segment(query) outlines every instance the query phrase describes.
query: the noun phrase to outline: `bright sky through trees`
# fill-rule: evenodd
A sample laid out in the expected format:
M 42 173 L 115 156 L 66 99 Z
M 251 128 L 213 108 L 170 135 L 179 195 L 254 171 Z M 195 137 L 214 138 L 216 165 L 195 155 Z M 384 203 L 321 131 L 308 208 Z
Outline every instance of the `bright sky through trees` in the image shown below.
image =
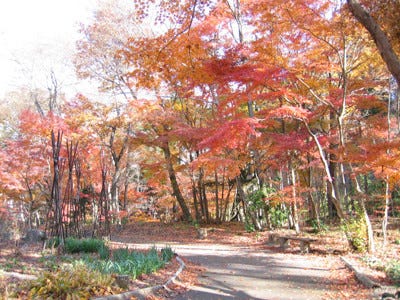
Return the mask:
M 97 0 L 39 0 L 35 1 L 27 0 L 5 0 L 0 2 L 0 92 L 0 97 L 20 84 L 21 77 L 30 76 L 24 73 L 21 69 L 37 69 L 41 67 L 47 67 L 52 64 L 51 60 L 59 61 L 65 60 L 65 49 L 74 49 L 74 43 L 78 36 L 79 22 L 88 23 L 96 6 Z M 30 66 L 25 65 L 28 57 L 35 57 L 38 53 L 42 58 L 32 61 Z M 45 63 L 42 59 L 43 57 L 50 60 Z M 28 81 L 27 77 L 22 79 Z

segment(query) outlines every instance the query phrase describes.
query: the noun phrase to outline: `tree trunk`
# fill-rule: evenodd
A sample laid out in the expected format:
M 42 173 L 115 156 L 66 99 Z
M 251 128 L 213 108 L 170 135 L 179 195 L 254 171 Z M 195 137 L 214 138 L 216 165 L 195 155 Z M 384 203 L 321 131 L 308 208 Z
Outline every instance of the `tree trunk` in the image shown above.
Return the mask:
M 364 219 L 366 223 L 367 229 L 367 240 L 368 252 L 373 253 L 375 252 L 375 246 L 372 225 L 369 218 L 365 203 L 364 196 L 363 194 L 357 178 L 358 177 L 354 176 L 353 175 L 355 183 L 356 191 L 359 195 L 359 201 L 358 201 L 363 214 Z M 353 174 L 353 169 L 351 164 L 349 164 L 350 170 Z
M 318 207 L 313 195 L 312 188 L 313 190 L 313 175 L 312 168 L 310 165 L 307 169 L 304 179 L 306 182 L 309 189 L 308 195 L 309 213 L 309 217 L 310 219 L 315 221 L 316 223 L 317 229 L 319 230 L 321 229 L 321 225 Z M 307 160 L 309 165 L 311 163 L 311 159 L 310 155 L 307 155 Z
M 121 224 L 121 220 L 119 214 L 119 197 L 118 184 L 120 180 L 120 173 L 119 164 L 115 164 L 115 168 L 114 173 L 112 177 L 110 188 L 110 209 L 114 214 L 117 221 L 117 224 L 119 225 Z
M 351 12 L 358 21 L 367 29 L 374 41 L 379 51 L 382 58 L 386 64 L 389 70 L 396 80 L 400 86 L 400 62 L 399 58 L 396 54 L 387 36 L 383 31 L 379 25 L 372 17 L 364 7 L 356 0 L 347 0 L 347 3 Z
M 192 192 L 193 197 L 193 201 L 195 212 L 195 220 L 198 222 L 200 222 L 202 218 L 202 216 L 199 207 L 198 192 L 196 186 L 196 179 L 193 171 L 191 171 Z M 190 162 L 192 163 L 194 159 L 192 154 L 191 151 L 189 155 L 190 157 Z
M 248 207 L 248 202 L 240 180 L 240 176 L 238 176 L 237 179 L 237 196 L 243 204 L 243 205 L 245 220 L 246 220 L 249 216 L 253 225 L 256 230 L 262 230 L 262 227 L 257 217 L 257 211 L 254 211 Z
M 219 194 L 218 183 L 219 185 L 218 179 L 218 175 L 216 170 L 215 173 L 215 207 L 216 205 L 215 210 L 216 222 L 219 223 L 220 221 L 220 211 L 219 198 Z
M 387 243 L 387 233 L 388 217 L 390 201 L 390 188 L 388 178 L 386 178 L 385 183 L 385 205 L 384 214 L 382 222 L 383 241 L 383 247 L 385 247 Z
M 169 175 L 170 182 L 173 190 L 173 194 L 178 202 L 182 211 L 183 215 L 183 219 L 186 221 L 192 221 L 192 218 L 189 210 L 187 206 L 184 198 L 180 190 L 175 171 L 173 167 L 173 165 L 170 151 L 168 142 L 166 142 L 162 149 L 164 153 L 164 156 L 166 160 L 168 173 Z
M 223 220 L 227 220 L 229 221 L 230 214 L 228 214 L 229 201 L 231 192 L 234 186 L 234 183 L 230 184 L 229 180 L 227 180 L 228 184 L 228 191 L 226 195 L 227 196 L 222 196 L 222 199 L 224 199 L 224 207 L 222 212 Z M 233 207 L 233 204 L 232 205 Z
M 200 168 L 199 171 L 199 175 L 197 185 L 197 189 L 199 197 L 201 211 L 205 222 L 208 223 L 209 223 L 210 219 L 209 217 L 208 202 L 206 195 L 206 188 L 203 181 L 204 173 L 202 168 Z
M 333 204 L 336 210 L 337 214 L 340 219 L 345 219 L 346 216 L 342 208 L 342 205 L 339 198 L 338 199 L 338 195 L 334 180 L 334 174 L 332 174 L 332 170 L 331 170 L 329 162 L 325 154 L 322 146 L 319 141 L 317 136 L 312 131 L 309 126 L 309 124 L 305 121 L 304 120 L 304 124 L 311 137 L 312 137 L 317 146 L 319 154 L 319 156 L 323 164 L 325 173 L 327 177 L 328 189 L 329 192 L 328 197 L 330 196 Z
M 54 210 L 54 221 L 52 230 L 54 234 L 60 239 L 59 246 L 62 250 L 64 248 L 65 230 L 64 232 L 63 215 L 62 200 L 60 190 L 60 152 L 62 141 L 62 137 L 63 135 L 61 131 L 58 131 L 57 140 L 54 133 L 52 130 L 51 135 L 53 155 L 53 182 L 51 194 L 51 197 Z
M 291 211 L 293 219 L 293 223 L 296 233 L 298 234 L 300 233 L 300 229 L 298 217 L 297 206 L 297 202 L 296 197 L 297 199 L 296 186 L 296 176 L 295 171 L 293 166 L 289 166 L 291 167 L 291 172 L 292 190 L 292 194 L 293 200 L 291 204 Z
M 338 193 L 336 193 L 337 189 L 337 184 L 335 176 L 334 177 L 337 165 L 334 161 L 335 159 L 333 154 L 332 153 L 328 155 L 329 159 L 329 171 L 331 175 L 332 173 L 332 182 L 328 182 L 327 189 L 327 196 L 328 206 L 329 218 L 332 219 L 336 218 L 338 215 L 337 210 L 334 203 L 334 196 L 332 195 L 337 195 L 338 197 Z
M 193 199 L 195 211 L 195 217 L 197 222 L 200 222 L 202 218 L 202 216 L 199 209 L 199 206 L 197 194 L 197 190 L 195 182 L 194 176 L 192 176 L 192 189 Z

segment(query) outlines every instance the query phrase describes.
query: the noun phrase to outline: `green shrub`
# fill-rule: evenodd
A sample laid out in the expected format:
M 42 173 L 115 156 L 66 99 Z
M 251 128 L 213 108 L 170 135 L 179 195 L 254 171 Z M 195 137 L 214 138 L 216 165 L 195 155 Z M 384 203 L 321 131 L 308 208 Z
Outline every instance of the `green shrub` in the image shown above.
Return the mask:
M 53 237 L 49 238 L 46 242 L 46 246 L 51 248 L 55 248 L 59 246 L 60 242 L 60 239 L 57 237 Z
M 174 253 L 171 247 L 166 247 L 161 249 L 161 257 L 164 262 L 168 262 L 169 261 L 174 257 Z
M 100 259 L 104 260 L 108 260 L 110 257 L 110 249 L 105 245 L 101 246 L 98 250 L 98 252 Z
M 127 249 L 129 248 L 119 248 L 121 249 L 116 249 L 113 254 L 113 260 L 116 261 L 120 261 L 129 260 L 133 252 L 131 252 Z
M 366 252 L 368 246 L 367 243 L 367 227 L 365 222 L 362 217 L 358 217 L 354 219 L 349 220 L 342 224 L 342 229 L 344 232 L 351 248 L 358 252 Z
M 318 221 L 316 219 L 312 219 L 311 221 L 310 219 L 310 224 L 312 228 L 314 233 L 324 232 L 328 231 L 328 226 L 325 224 L 320 220 L 319 225 L 318 227 Z
M 65 240 L 65 251 L 68 253 L 77 253 L 81 252 L 86 253 L 94 253 L 99 252 L 100 249 L 105 247 L 105 244 L 103 240 L 95 239 L 89 238 L 91 239 L 78 239 L 70 237 Z
M 392 260 L 388 265 L 386 269 L 386 272 L 393 281 L 398 285 L 400 284 L 400 261 L 396 260 Z
M 246 232 L 255 232 L 255 228 L 254 224 L 250 223 L 247 219 L 245 222 L 245 228 Z
M 113 274 L 128 275 L 135 279 L 142 274 L 148 274 L 154 272 L 165 265 L 165 263 L 173 257 L 173 251 L 169 248 L 163 248 L 161 251 L 161 258 L 156 248 L 153 247 L 148 253 L 142 253 L 124 248 L 115 250 L 112 257 L 112 260 L 95 260 L 88 257 L 84 258 L 83 260 L 88 267 L 94 270 L 97 270 L 102 273 L 109 274 Z
M 271 207 L 269 210 L 271 224 L 274 228 L 278 228 L 283 226 L 287 221 L 287 213 L 285 209 L 282 209 L 278 206 L 274 207 Z

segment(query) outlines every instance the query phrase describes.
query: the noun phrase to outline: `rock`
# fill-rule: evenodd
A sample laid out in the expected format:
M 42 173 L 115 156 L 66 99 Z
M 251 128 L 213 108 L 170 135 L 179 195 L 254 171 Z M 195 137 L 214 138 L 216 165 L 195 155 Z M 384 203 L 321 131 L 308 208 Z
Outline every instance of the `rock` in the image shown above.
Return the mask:
M 121 288 L 123 289 L 127 289 L 128 288 L 130 279 L 128 275 L 116 275 L 115 280 L 116 284 Z
M 199 228 L 197 229 L 198 237 L 197 235 L 198 239 L 205 239 L 207 237 L 208 233 L 207 229 L 205 228 Z
M 398 291 L 394 294 L 388 293 L 386 292 L 382 294 L 381 299 L 384 300 L 395 300 L 400 299 L 400 291 Z

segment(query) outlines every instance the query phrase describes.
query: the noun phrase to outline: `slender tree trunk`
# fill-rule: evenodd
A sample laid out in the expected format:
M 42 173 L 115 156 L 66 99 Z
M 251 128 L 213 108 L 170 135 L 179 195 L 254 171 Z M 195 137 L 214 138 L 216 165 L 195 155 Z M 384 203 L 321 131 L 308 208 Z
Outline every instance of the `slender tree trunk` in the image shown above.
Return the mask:
M 208 199 L 206 193 L 206 187 L 204 183 L 204 172 L 202 168 L 200 168 L 199 171 L 199 175 L 197 187 L 200 203 L 200 205 L 202 212 L 203 217 L 205 222 L 208 223 L 210 222 L 210 218 L 208 204 Z
M 319 141 L 317 136 L 313 133 L 308 124 L 305 120 L 303 123 L 305 124 L 306 128 L 316 144 L 319 154 L 321 160 L 323 164 L 325 173 L 327 176 L 327 180 L 329 193 L 328 196 L 330 196 L 333 204 L 336 210 L 337 214 L 340 219 L 345 219 L 346 216 L 342 208 L 342 205 L 338 196 L 335 183 L 334 180 L 334 173 L 333 175 L 332 170 L 330 167 L 329 162 L 326 157 L 322 146 Z
M 123 204 L 122 208 L 125 212 L 127 209 L 127 202 L 129 187 L 129 179 L 127 175 L 126 176 L 124 182 L 123 200 Z
M 61 131 L 58 131 L 57 139 L 54 133 L 52 130 L 51 135 L 53 154 L 53 182 L 51 195 L 54 211 L 54 221 L 52 230 L 55 230 L 55 235 L 59 238 L 60 242 L 59 244 L 62 250 L 64 248 L 64 244 L 65 234 L 63 220 L 63 208 L 61 195 L 60 190 L 60 152 L 62 141 L 62 137 L 63 135 Z
M 229 201 L 231 192 L 234 186 L 234 184 L 230 184 L 228 179 L 228 191 L 226 195 L 227 196 L 221 197 L 225 200 L 224 207 L 222 214 L 224 220 L 228 220 L 229 221 L 230 214 L 228 214 Z M 232 206 L 233 208 L 233 203 Z
M 299 220 L 298 216 L 297 207 L 297 203 L 296 180 L 296 176 L 295 171 L 293 166 L 291 166 L 291 172 L 292 190 L 292 194 L 293 200 L 291 204 L 291 208 L 293 219 L 293 223 L 296 233 L 299 234 L 300 232 Z
M 385 184 L 385 206 L 383 219 L 382 223 L 383 241 L 383 247 L 385 247 L 387 243 L 387 233 L 388 217 L 390 202 L 390 189 L 388 177 L 386 177 Z
M 334 162 L 335 158 L 334 153 L 333 155 L 332 153 L 328 155 L 329 159 L 329 171 L 331 175 L 332 173 L 332 182 L 329 182 L 327 186 L 328 194 L 327 192 L 327 197 L 329 213 L 329 217 L 332 219 L 336 218 L 338 215 L 336 207 L 334 201 L 335 203 L 334 195 L 339 196 L 337 192 L 337 186 L 336 177 L 334 176 L 336 172 L 336 168 L 337 164 Z
M 365 203 L 365 193 L 364 196 L 359 183 L 359 182 L 356 176 L 353 176 L 354 178 L 356 190 L 359 196 L 359 200 L 358 202 L 363 214 L 364 219 L 366 223 L 367 229 L 367 240 L 368 252 L 373 253 L 375 252 L 375 245 L 372 225 L 369 218 Z M 353 174 L 353 168 L 351 164 L 349 166 L 350 170 Z
M 360 198 L 359 202 L 362 209 L 362 213 L 363 213 L 367 228 L 367 238 L 368 242 L 367 243 L 368 248 L 368 252 L 373 253 L 375 252 L 375 246 L 373 234 L 373 230 L 372 225 L 369 218 L 365 204 L 365 202 L 364 198 Z
M 190 212 L 183 196 L 180 190 L 180 189 L 173 166 L 172 159 L 168 142 L 166 142 L 162 149 L 163 150 L 165 159 L 166 159 L 167 167 L 168 172 L 171 185 L 173 190 L 173 194 L 178 202 L 183 214 L 183 219 L 186 221 L 192 221 L 192 218 Z
M 218 224 L 220 221 L 220 215 L 219 198 L 219 193 L 218 184 L 219 184 L 217 171 L 215 171 L 215 207 L 216 205 L 215 210 L 216 220 Z
M 306 181 L 309 189 L 308 195 L 309 209 L 310 219 L 315 220 L 318 230 L 322 229 L 321 228 L 321 225 L 319 213 L 316 201 L 315 201 L 312 190 L 313 185 L 313 181 L 312 166 L 307 169 Z M 307 159 L 309 164 L 311 162 L 311 158 L 308 154 Z
M 202 218 L 202 216 L 199 209 L 199 203 L 197 195 L 198 194 L 197 189 L 195 183 L 194 175 L 192 175 L 192 189 L 193 199 L 195 211 L 195 217 L 197 222 L 200 222 Z
M 118 225 L 122 224 L 121 223 L 121 220 L 119 214 L 119 195 L 118 186 L 120 179 L 121 171 L 120 173 L 119 163 L 118 163 L 114 165 L 114 172 L 112 176 L 110 188 L 110 209 L 114 214 Z
M 383 238 L 384 238 L 383 242 L 383 246 L 385 247 L 387 242 L 387 234 L 388 216 L 390 201 L 390 192 L 389 177 L 390 176 L 386 175 L 385 182 L 385 206 L 383 219 L 382 224 Z M 391 95 L 389 95 L 387 111 L 387 123 L 388 127 L 387 134 L 387 142 L 390 143 L 391 139 Z M 390 155 L 390 150 L 387 150 L 385 154 Z
M 253 225 L 256 230 L 262 230 L 262 227 L 257 217 L 257 211 L 251 210 L 248 206 L 248 202 L 240 180 L 240 178 L 238 175 L 237 180 L 237 195 L 242 203 L 243 203 L 244 214 L 245 218 L 250 218 Z
M 191 171 L 191 177 L 192 189 L 193 201 L 195 212 L 195 218 L 197 222 L 200 222 L 202 218 L 202 216 L 199 207 L 198 192 L 196 186 L 196 180 L 195 176 L 194 171 Z M 193 162 L 194 159 L 192 154 L 191 151 L 189 155 L 190 159 L 190 162 Z
M 202 174 L 199 169 L 199 177 L 197 181 L 197 186 L 195 190 L 197 191 L 198 198 L 200 206 L 201 217 L 204 222 L 206 219 L 206 211 L 204 203 L 203 195 L 202 190 L 201 178 Z
M 204 204 L 205 213 L 206 223 L 209 224 L 210 222 L 210 218 L 209 209 L 208 200 L 206 192 L 206 187 L 203 180 L 202 179 L 201 184 L 201 190 L 200 190 L 202 195 L 201 199 L 203 200 Z M 202 178 L 203 179 L 203 175 Z

